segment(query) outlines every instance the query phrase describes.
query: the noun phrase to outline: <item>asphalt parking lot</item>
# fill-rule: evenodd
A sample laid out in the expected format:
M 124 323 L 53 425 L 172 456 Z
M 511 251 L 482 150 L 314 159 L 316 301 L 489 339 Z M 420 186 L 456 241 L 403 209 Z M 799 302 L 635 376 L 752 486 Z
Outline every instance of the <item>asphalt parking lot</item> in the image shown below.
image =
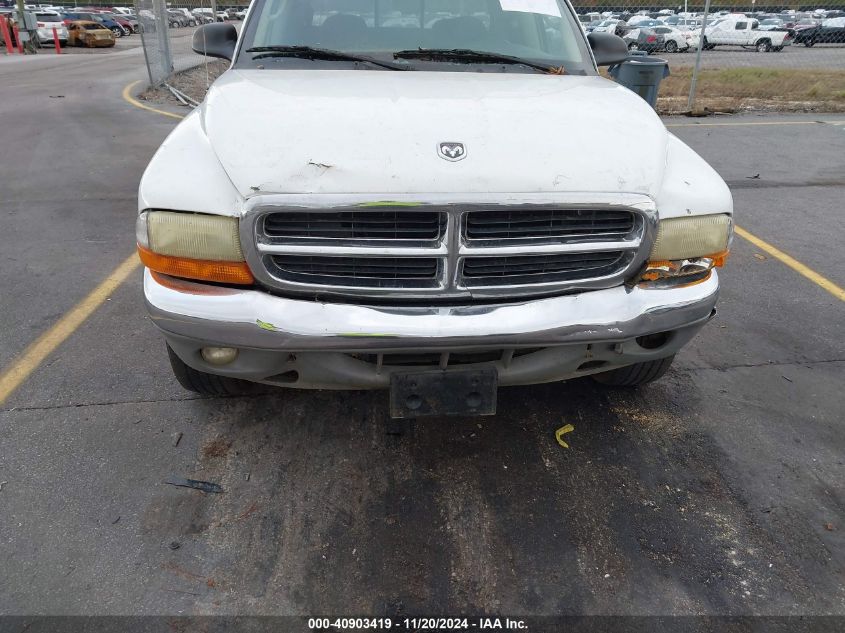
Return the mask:
M 501 390 L 497 417 L 388 424 L 385 393 L 273 392 L 250 398 L 202 398 L 182 391 L 172 378 L 162 341 L 144 313 L 138 267 L 103 299 L 91 316 L 57 335 L 66 337 L 0 406 L 0 614 L 363 614 L 372 615 L 480 613 L 594 615 L 845 615 L 845 426 L 843 300 L 818 277 L 844 287 L 845 119 L 816 114 L 666 120 L 673 131 L 712 163 L 733 188 L 738 225 L 809 267 L 804 276 L 759 246 L 737 236 L 723 280 L 719 314 L 681 354 L 666 379 L 637 391 L 606 391 L 588 381 Z M 177 120 L 135 107 L 120 97 L 125 86 L 144 77 L 139 48 L 109 57 L 41 56 L 32 60 L 0 60 L 3 77 L 0 206 L 0 369 L 2 378 L 16 359 L 134 252 L 135 191 L 143 168 Z M 225 492 L 208 494 L 163 483 L 171 475 L 218 482 Z M 556 444 L 553 431 L 564 423 L 574 424 L 567 450 Z
M 790 45 L 779 52 L 759 53 L 755 50 L 732 46 L 719 46 L 712 50 L 702 51 L 702 60 L 701 67 L 706 69 L 719 68 L 780 68 L 818 70 L 845 70 L 845 44 L 825 44 L 808 48 L 802 45 Z M 694 66 L 697 53 L 694 51 L 671 54 L 663 52 L 654 54 L 668 60 L 671 66 Z

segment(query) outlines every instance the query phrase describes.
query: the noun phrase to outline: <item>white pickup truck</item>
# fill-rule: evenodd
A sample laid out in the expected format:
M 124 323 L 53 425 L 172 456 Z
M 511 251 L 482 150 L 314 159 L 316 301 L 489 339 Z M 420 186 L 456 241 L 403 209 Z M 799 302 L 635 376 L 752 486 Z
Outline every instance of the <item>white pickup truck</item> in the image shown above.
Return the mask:
M 201 104 L 176 127 L 152 159 L 140 183 L 136 237 L 144 273 L 144 296 L 152 320 L 164 334 L 174 374 L 185 388 L 208 394 L 242 393 L 255 383 L 305 389 L 385 389 L 393 417 L 494 413 L 497 387 L 552 382 L 590 376 L 607 385 L 635 386 L 661 377 L 678 351 L 714 316 L 719 284 L 716 268 L 724 264 L 732 234 L 732 197 L 725 183 L 703 159 L 667 130 L 652 108 L 633 92 L 601 76 L 597 68 L 627 59 L 625 42 L 613 34 L 584 34 L 570 3 L 556 0 L 491 0 L 391 2 L 387 0 L 255 0 L 240 35 L 231 24 L 206 24 L 193 36 L 194 51 L 232 61 Z M 618 135 L 620 120 L 631 133 Z
M 758 20 L 742 16 L 740 17 L 726 17 L 715 22 L 705 28 L 704 49 L 709 51 L 719 45 L 729 45 L 747 48 L 754 48 L 759 52 L 778 52 L 793 42 L 788 32 L 760 30 Z

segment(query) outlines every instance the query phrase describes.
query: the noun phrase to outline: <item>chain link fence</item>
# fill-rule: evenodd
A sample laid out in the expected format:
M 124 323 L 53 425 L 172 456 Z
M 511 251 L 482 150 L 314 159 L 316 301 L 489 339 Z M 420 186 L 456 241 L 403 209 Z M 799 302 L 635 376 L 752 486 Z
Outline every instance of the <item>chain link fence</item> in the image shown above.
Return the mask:
M 151 86 L 156 87 L 166 83 L 173 74 L 194 67 L 207 64 L 209 59 L 193 52 L 191 46 L 193 33 L 199 25 L 217 21 L 230 20 L 237 23 L 238 18 L 235 13 L 246 8 L 233 5 L 227 7 L 231 15 L 223 15 L 224 11 L 219 9 L 215 0 L 199 0 L 175 3 L 164 0 L 136 0 L 135 12 L 141 26 L 140 31 Z
M 140 27 L 140 33 L 151 86 L 161 85 L 170 75 L 174 70 L 168 28 L 166 0 L 136 0 L 136 13 Z
M 845 1 L 835 0 L 816 5 L 760 4 L 755 0 L 740 4 L 711 3 L 691 4 L 636 2 L 622 6 L 597 1 L 589 4 L 575 4 L 585 32 L 613 32 L 625 39 L 631 50 L 640 50 L 667 60 L 671 75 L 661 84 L 659 106 L 662 112 L 715 111 L 733 111 L 748 109 L 811 110 L 845 110 Z

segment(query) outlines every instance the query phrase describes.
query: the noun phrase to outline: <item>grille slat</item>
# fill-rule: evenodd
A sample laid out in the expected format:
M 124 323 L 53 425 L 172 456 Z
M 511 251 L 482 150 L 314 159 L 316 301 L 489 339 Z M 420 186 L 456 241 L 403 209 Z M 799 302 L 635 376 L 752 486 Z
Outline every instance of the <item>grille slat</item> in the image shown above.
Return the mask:
M 465 259 L 463 263 L 462 275 L 467 287 L 549 283 L 593 278 L 611 274 L 618 269 L 623 256 L 621 250 L 612 252 L 581 254 L 560 254 L 531 256 L 481 257 L 470 257 Z
M 423 288 L 436 286 L 438 273 L 438 260 L 433 258 L 357 257 L 304 256 L 285 256 L 277 255 L 269 258 L 277 276 L 290 282 L 323 285 L 376 287 L 383 288 Z
M 439 212 L 397 211 L 346 211 L 342 212 L 279 212 L 268 214 L 264 220 L 264 232 L 269 238 L 319 240 L 394 240 L 435 241 L 441 237 L 445 229 L 445 214 Z
M 513 210 L 478 211 L 467 214 L 465 235 L 468 240 L 493 240 L 591 237 L 598 239 L 617 238 L 631 233 L 635 227 L 635 214 L 627 211 L 610 211 L 590 209 L 547 209 L 527 210 L 515 209 Z
M 547 237 L 539 234 L 552 230 L 547 226 L 536 224 L 515 226 L 502 224 L 502 226 L 494 226 L 476 227 L 472 229 L 473 239 L 497 239 L 503 232 L 507 232 L 508 237 Z M 583 225 L 570 225 L 566 227 L 567 237 L 573 237 L 583 235 L 598 235 L 594 226 L 585 224 Z M 614 225 L 603 225 L 600 235 L 617 234 L 624 234 L 630 232 L 630 225 L 621 222 Z

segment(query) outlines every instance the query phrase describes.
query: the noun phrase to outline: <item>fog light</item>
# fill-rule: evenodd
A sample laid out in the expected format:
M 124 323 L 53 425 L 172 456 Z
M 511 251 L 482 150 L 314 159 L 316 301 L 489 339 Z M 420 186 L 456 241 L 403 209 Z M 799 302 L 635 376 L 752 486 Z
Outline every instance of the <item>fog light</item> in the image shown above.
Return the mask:
M 237 358 L 238 353 L 238 349 L 227 347 L 204 347 L 201 351 L 202 358 L 211 365 L 220 366 L 229 364 Z

